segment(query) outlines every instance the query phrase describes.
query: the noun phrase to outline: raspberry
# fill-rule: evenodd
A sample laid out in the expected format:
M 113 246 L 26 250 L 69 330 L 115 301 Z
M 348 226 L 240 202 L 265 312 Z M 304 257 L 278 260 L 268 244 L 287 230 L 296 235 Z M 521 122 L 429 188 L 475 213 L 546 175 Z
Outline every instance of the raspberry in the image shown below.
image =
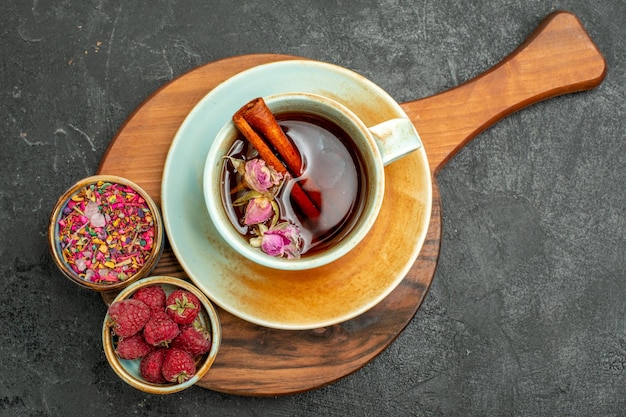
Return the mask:
M 172 348 L 167 351 L 162 367 L 162 372 L 163 376 L 166 380 L 171 382 L 182 383 L 188 380 L 195 375 L 196 369 L 195 363 L 192 357 L 182 349 Z
M 136 299 L 141 301 L 148 305 L 152 309 L 163 310 L 165 307 L 166 295 L 162 287 L 158 285 L 152 285 L 150 286 L 142 287 L 137 290 L 132 296 L 133 299 Z
M 178 348 L 186 351 L 194 357 L 205 353 L 209 351 L 211 346 L 211 336 L 207 329 L 202 326 L 200 322 L 197 319 L 193 324 L 182 326 L 180 333 L 172 342 L 171 347 Z
M 150 319 L 162 319 L 166 318 L 171 320 L 167 314 L 165 309 L 152 309 L 151 312 Z
M 140 372 L 142 377 L 147 381 L 153 383 L 162 383 L 167 382 L 163 376 L 162 371 L 162 367 L 165 357 L 166 353 L 166 349 L 158 349 L 153 351 L 143 358 L 140 364 Z
M 120 358 L 131 360 L 141 358 L 145 356 L 155 348 L 147 344 L 142 334 L 141 333 L 137 333 L 129 337 L 120 338 L 117 344 L 115 351 Z
M 197 297 L 189 291 L 179 289 L 174 291 L 167 297 L 166 306 L 166 310 L 171 319 L 180 324 L 190 324 L 195 320 L 201 307 L 201 303 Z
M 130 299 L 126 299 L 112 303 L 108 310 L 109 320 L 108 326 L 112 328 L 115 334 L 120 337 L 128 337 L 140 332 L 150 317 L 150 308 L 144 303 L 138 300 Z
M 165 314 L 156 314 L 155 316 L 151 317 L 145 326 L 143 334 L 146 342 L 154 346 L 168 347 L 170 343 L 179 333 L 179 326 Z

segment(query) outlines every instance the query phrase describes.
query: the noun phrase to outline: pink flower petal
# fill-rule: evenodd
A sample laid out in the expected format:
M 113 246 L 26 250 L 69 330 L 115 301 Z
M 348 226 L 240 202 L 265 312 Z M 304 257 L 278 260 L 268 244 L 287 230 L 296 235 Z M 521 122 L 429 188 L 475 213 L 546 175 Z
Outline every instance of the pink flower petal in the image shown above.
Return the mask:
M 300 233 L 298 227 L 287 222 L 284 222 L 277 225 L 272 229 L 268 230 L 262 235 L 261 248 L 266 254 L 273 256 L 284 256 L 289 259 L 300 258 Z
M 267 192 L 269 188 L 280 183 L 282 175 L 278 174 L 274 169 L 266 165 L 265 161 L 261 159 L 254 159 L 246 162 L 245 165 L 245 169 L 244 180 L 251 189 L 260 192 Z
M 261 245 L 261 249 L 267 254 L 271 256 L 283 256 L 285 246 L 289 244 L 289 240 L 286 239 L 280 235 L 276 234 L 270 234 L 266 233 L 263 237 Z
M 269 219 L 273 216 L 274 212 L 273 208 L 270 201 L 266 198 L 262 197 L 258 197 L 249 201 L 246 207 L 244 218 L 244 225 L 250 225 L 262 223 Z

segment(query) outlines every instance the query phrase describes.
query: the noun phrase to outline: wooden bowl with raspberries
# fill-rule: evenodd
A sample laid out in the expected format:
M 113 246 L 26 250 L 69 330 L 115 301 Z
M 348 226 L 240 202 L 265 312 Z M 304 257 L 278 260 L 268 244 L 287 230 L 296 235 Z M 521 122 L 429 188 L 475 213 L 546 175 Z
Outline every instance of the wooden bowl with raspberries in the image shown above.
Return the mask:
M 154 394 L 168 394 L 178 392 L 193 385 L 204 376 L 214 362 L 221 340 L 221 326 L 216 310 L 203 293 L 190 283 L 181 279 L 167 276 L 155 276 L 140 280 L 121 291 L 109 306 L 103 325 L 102 336 L 106 358 L 117 375 L 130 385 L 142 391 Z

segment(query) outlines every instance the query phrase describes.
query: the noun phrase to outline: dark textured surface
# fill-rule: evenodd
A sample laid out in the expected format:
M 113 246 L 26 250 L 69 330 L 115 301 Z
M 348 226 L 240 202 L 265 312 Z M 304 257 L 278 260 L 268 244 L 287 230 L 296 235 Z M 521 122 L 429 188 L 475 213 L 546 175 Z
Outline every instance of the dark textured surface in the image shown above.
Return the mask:
M 29 1 L 7 0 L 0 3 L 0 103 L 2 123 L 0 240 L 0 416 L 226 415 L 450 416 L 626 416 L 626 81 L 626 5 L 623 1 L 591 2 L 585 0 L 473 2 L 439 1 L 281 1 L 251 2 L 211 1 Z M 123 383 L 108 366 L 101 347 L 100 332 L 105 309 L 99 295 L 82 290 L 66 281 L 51 263 L 45 241 L 48 216 L 57 197 L 76 180 L 94 173 L 112 137 L 131 112 L 157 88 L 200 64 L 234 55 L 266 52 L 291 54 L 335 63 L 357 71 L 381 85 L 400 102 L 431 95 L 469 79 L 497 63 L 528 36 L 544 16 L 557 9 L 567 9 L 578 15 L 606 58 L 609 70 L 605 82 L 595 90 L 554 99 L 523 110 L 476 137 L 438 175 L 443 200 L 444 232 L 438 269 L 428 297 L 408 327 L 386 351 L 358 372 L 324 388 L 298 395 L 276 398 L 235 397 L 195 387 L 164 398 L 144 394 Z

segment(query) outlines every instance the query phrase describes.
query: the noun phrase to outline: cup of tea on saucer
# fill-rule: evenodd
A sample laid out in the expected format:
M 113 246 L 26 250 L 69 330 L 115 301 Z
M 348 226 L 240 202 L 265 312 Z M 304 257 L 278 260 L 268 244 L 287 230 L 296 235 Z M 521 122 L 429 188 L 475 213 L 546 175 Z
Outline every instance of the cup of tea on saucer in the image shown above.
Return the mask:
M 396 118 L 368 127 L 354 112 L 339 102 L 318 94 L 295 92 L 255 98 L 242 106 L 218 133 L 209 149 L 203 175 L 204 198 L 210 218 L 221 237 L 239 254 L 260 265 L 281 270 L 300 270 L 316 268 L 333 262 L 348 253 L 360 243 L 374 224 L 382 205 L 385 187 L 385 166 L 419 149 L 423 145 L 410 119 Z

